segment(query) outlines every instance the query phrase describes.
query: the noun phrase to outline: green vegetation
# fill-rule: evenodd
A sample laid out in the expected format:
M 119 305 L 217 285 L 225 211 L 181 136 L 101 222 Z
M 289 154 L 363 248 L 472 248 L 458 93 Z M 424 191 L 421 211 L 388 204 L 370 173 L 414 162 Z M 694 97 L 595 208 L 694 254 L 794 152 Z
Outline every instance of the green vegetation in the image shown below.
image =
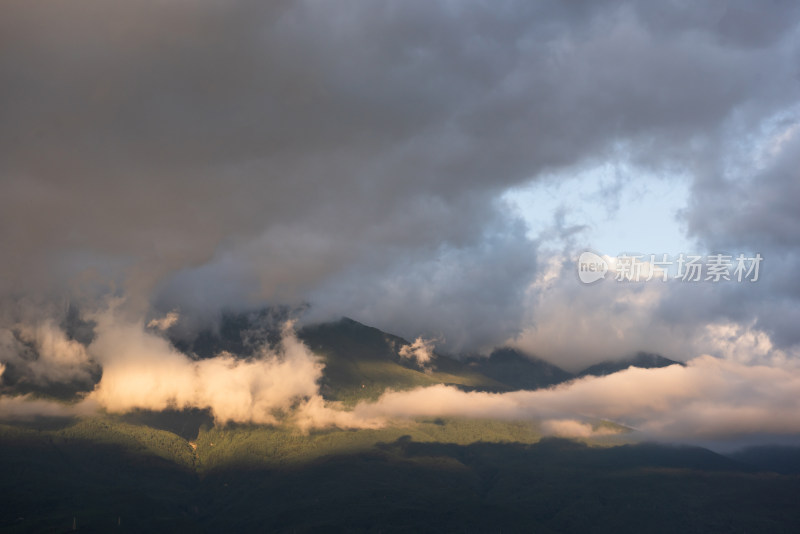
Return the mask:
M 110 418 L 98 418 L 81 419 L 73 425 L 60 430 L 47 432 L 53 439 L 54 444 L 74 442 L 91 442 L 95 444 L 117 446 L 131 453 L 150 455 L 162 458 L 180 466 L 192 469 L 195 464 L 195 457 L 193 449 L 186 440 L 170 432 L 139 425 L 133 425 Z
M 333 428 L 304 433 L 292 426 L 265 426 L 255 425 L 201 426 L 196 439 L 187 440 L 171 432 L 125 422 L 126 417 L 109 415 L 75 420 L 60 429 L 38 429 L 16 425 L 0 425 L 0 439 L 4 442 L 35 441 L 49 444 L 57 448 L 63 445 L 86 444 L 114 447 L 131 454 L 161 458 L 182 467 L 203 473 L 233 466 L 274 466 L 303 463 L 327 456 L 367 451 L 380 443 L 394 441 L 404 436 L 419 442 L 440 442 L 466 445 L 480 441 L 500 443 L 504 442 L 535 443 L 542 437 L 535 423 L 451 418 L 430 420 L 410 421 L 378 429 L 348 430 Z
M 466 364 L 445 356 L 436 356 L 434 369 L 430 370 L 421 369 L 416 362 L 398 356 L 398 349 L 407 343 L 403 339 L 348 319 L 343 319 L 337 322 L 306 327 L 299 334 L 300 338 L 316 353 L 323 358 L 325 369 L 321 384 L 322 393 L 328 399 L 340 401 L 350 406 L 361 400 L 378 398 L 387 388 L 399 390 L 438 384 L 447 384 L 486 389 L 508 389 L 505 385 L 474 370 Z
M 292 427 L 269 427 L 250 425 L 240 425 L 202 429 L 196 441 L 201 473 L 231 466 L 275 466 L 305 463 L 322 457 L 341 454 L 354 454 L 370 450 L 380 443 L 394 441 L 404 436 L 419 442 L 436 442 L 468 444 L 480 441 L 501 443 L 506 442 L 533 443 L 542 438 L 536 425 L 531 423 L 484 420 L 448 419 L 409 422 L 379 429 L 345 430 L 338 429 L 316 430 L 305 434 Z
M 498 392 L 549 387 L 566 382 L 580 376 L 609 374 L 632 366 L 646 368 L 661 367 L 678 363 L 654 354 L 640 353 L 629 359 L 598 364 L 574 375 L 550 363 L 509 348 L 496 349 L 489 357 L 474 357 L 460 361 L 437 353 L 430 369 L 422 369 L 416 362 L 400 357 L 397 351 L 408 341 L 344 317 L 341 321 L 310 326 L 300 331 L 299 336 L 311 349 L 323 358 L 325 369 L 321 383 L 323 395 L 328 399 L 341 401 L 348 407 L 361 400 L 374 400 L 388 388 L 402 390 L 438 384 L 454 385 L 462 389 Z
M 297 432 L 281 427 L 240 426 L 201 428 L 194 451 L 189 443 L 173 433 L 128 423 L 111 416 L 72 422 L 61 428 L 38 429 L 16 425 L 0 425 L 0 491 L 4 497 L 0 509 L 0 532 L 66 532 L 75 524 L 83 532 L 481 532 L 796 532 L 800 525 L 796 499 L 800 491 L 800 476 L 763 473 L 705 449 L 641 444 L 599 448 L 561 439 L 540 439 L 535 425 L 492 421 L 426 420 L 381 430 Z M 489 435 L 493 442 L 474 441 Z

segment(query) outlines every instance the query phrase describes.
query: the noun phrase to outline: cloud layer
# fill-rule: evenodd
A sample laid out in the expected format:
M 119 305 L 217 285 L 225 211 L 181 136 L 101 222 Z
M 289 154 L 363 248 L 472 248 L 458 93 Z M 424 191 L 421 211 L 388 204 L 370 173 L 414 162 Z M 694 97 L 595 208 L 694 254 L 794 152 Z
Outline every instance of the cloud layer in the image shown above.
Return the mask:
M 551 433 L 584 437 L 592 435 L 591 426 L 573 419 L 608 420 L 632 427 L 653 439 L 692 441 L 741 437 L 754 434 L 793 435 L 800 433 L 800 369 L 742 364 L 703 355 L 690 361 L 685 368 L 677 365 L 656 369 L 633 368 L 603 377 L 588 377 L 549 389 L 496 394 L 460 391 L 456 388 L 442 385 L 405 392 L 389 392 L 373 403 L 362 403 L 355 408 L 354 414 L 366 420 L 377 418 L 450 416 L 545 421 L 544 429 Z
M 687 9 L 677 4 L 510 2 L 490 8 L 483 2 L 409 2 L 351 3 L 346 10 L 317 2 L 199 2 L 170 4 L 154 0 L 118 4 L 81 0 L 66 6 L 13 1 L 4 7 L 0 69 L 9 81 L 0 91 L 5 113 L 0 128 L 0 247 L 7 252 L 0 292 L 9 301 L 31 293 L 86 299 L 123 292 L 130 308 L 212 315 L 221 307 L 248 307 L 267 302 L 311 302 L 315 319 L 349 314 L 410 337 L 441 336 L 449 350 L 486 350 L 525 329 L 528 303 L 521 298 L 536 272 L 537 244 L 499 199 L 509 187 L 527 183 L 544 173 L 623 159 L 659 172 L 678 169 L 695 177 L 696 197 L 686 213 L 693 233 L 711 244 L 725 242 L 720 233 L 748 238 L 768 232 L 778 254 L 792 244 L 787 227 L 768 220 L 797 219 L 791 208 L 791 115 L 775 133 L 769 157 L 781 160 L 745 177 L 708 202 L 725 165 L 729 168 L 737 134 L 759 128 L 797 103 L 797 9 L 783 2 L 767 10 L 744 1 Z M 778 280 L 772 289 L 790 295 L 782 313 L 761 309 L 758 320 L 782 342 L 794 342 L 786 316 L 796 312 L 795 292 Z M 760 174 L 765 184 L 738 220 L 753 231 L 742 233 L 710 216 L 725 211 Z M 784 198 L 785 209 L 773 210 L 771 198 Z
M 296 338 L 289 322 L 274 350 L 266 345 L 246 360 L 224 352 L 210 358 L 195 360 L 178 351 L 160 333 L 120 318 L 113 309 L 97 317 L 97 338 L 88 346 L 88 354 L 103 366 L 103 375 L 93 390 L 77 403 L 67 404 L 24 396 L 0 396 L 0 416 L 7 418 L 88 415 L 101 410 L 119 414 L 139 409 L 153 410 L 197 408 L 209 410 L 217 423 L 292 424 L 302 430 L 334 426 L 342 428 L 376 428 L 404 419 L 444 417 L 537 421 L 545 434 L 572 437 L 594 437 L 617 432 L 611 427 L 597 426 L 597 421 L 610 421 L 636 429 L 648 439 L 703 442 L 745 439 L 752 436 L 790 436 L 800 434 L 800 368 L 795 357 L 767 364 L 737 361 L 737 353 L 729 353 L 726 358 L 699 356 L 686 364 L 654 369 L 631 368 L 611 375 L 581 378 L 549 389 L 503 393 L 465 392 L 451 386 L 440 385 L 407 391 L 386 391 L 377 401 L 362 401 L 351 410 L 322 398 L 318 385 L 324 367 L 319 358 Z M 766 341 L 724 329 L 716 334 L 718 340 L 744 339 L 746 353 Z M 427 350 L 425 343 L 420 340 L 408 352 Z

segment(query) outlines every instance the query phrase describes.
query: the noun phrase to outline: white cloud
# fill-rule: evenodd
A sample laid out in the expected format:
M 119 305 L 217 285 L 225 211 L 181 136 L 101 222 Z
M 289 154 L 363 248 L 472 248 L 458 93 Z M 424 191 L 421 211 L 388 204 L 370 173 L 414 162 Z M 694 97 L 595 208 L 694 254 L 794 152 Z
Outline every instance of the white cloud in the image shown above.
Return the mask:
M 155 318 L 147 323 L 147 327 L 162 331 L 166 331 L 171 327 L 178 322 L 180 316 L 178 312 L 173 310 L 168 313 L 163 317 L 159 318 Z
M 635 428 L 653 438 L 693 440 L 732 437 L 757 433 L 800 434 L 800 368 L 780 368 L 761 365 L 747 365 L 706 356 L 692 359 L 685 368 L 678 365 L 656 369 L 633 368 L 603 377 L 588 377 L 550 389 L 504 393 L 463 392 L 453 387 L 441 385 L 404 392 L 388 392 L 375 402 L 364 402 L 356 406 L 354 413 L 364 419 L 451 416 L 516 420 L 551 420 L 546 426 L 549 432 L 581 435 L 589 431 L 575 422 L 563 423 L 576 417 L 609 420 Z
M 67 334 L 51 320 L 45 320 L 33 324 L 19 323 L 14 326 L 15 335 L 10 329 L 0 329 L 0 356 L 5 362 L 15 365 L 26 378 L 36 384 L 45 385 L 49 383 L 68 382 L 76 380 L 85 381 L 90 380 L 92 363 L 84 346 L 75 340 L 68 339 Z
M 421 337 L 417 337 L 413 343 L 401 347 L 398 352 L 399 355 L 404 358 L 416 360 L 419 365 L 423 367 L 429 366 L 428 365 L 434 357 L 434 351 L 436 340 L 432 339 L 425 339 Z
M 273 423 L 294 405 L 318 393 L 317 381 L 321 376 L 323 365 L 294 335 L 291 325 L 287 326 L 277 351 L 272 351 L 265 347 L 253 358 L 244 360 L 225 352 L 212 358 L 196 361 L 177 351 L 166 339 L 145 330 L 140 323 L 121 322 L 111 313 L 98 316 L 97 338 L 88 349 L 103 366 L 103 377 L 89 397 L 109 411 L 122 412 L 137 409 L 162 410 L 168 408 L 209 408 L 218 422 L 240 422 Z

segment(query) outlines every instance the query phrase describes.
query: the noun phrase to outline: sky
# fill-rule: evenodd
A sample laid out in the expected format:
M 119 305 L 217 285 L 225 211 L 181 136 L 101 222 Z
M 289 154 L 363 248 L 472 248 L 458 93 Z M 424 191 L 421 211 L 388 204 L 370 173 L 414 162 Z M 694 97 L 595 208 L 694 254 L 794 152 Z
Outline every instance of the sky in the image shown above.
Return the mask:
M 647 350 L 684 362 L 712 359 L 794 374 L 800 357 L 800 209 L 800 6 L 790 1 L 637 2 L 417 1 L 281 1 L 145 0 L 137 2 L 11 0 L 3 3 L 0 36 L 0 366 L 14 366 L 34 381 L 71 380 L 117 365 L 112 335 L 158 335 L 145 326 L 172 313 L 196 329 L 218 320 L 221 311 L 284 305 L 303 310 L 298 325 L 347 316 L 410 339 L 436 340 L 436 351 L 454 355 L 488 354 L 494 347 L 513 346 L 570 370 Z M 621 254 L 761 256 L 757 281 L 677 281 L 675 264 L 668 271 L 670 280 L 580 282 L 576 260 L 587 249 L 613 262 Z M 81 339 L 65 330 L 90 320 L 101 326 Z

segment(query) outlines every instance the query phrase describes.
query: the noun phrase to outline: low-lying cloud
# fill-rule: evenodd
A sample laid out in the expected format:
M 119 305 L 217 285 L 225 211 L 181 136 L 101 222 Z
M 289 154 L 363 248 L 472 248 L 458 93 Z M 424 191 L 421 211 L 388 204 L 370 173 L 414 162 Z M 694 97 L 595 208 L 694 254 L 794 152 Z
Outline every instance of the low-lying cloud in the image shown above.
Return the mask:
M 607 420 L 631 427 L 652 438 L 672 440 L 701 440 L 745 436 L 751 434 L 800 434 L 800 369 L 738 363 L 707 356 L 702 356 L 689 361 L 685 367 L 677 365 L 656 369 L 632 368 L 604 377 L 587 377 L 549 389 L 503 393 L 465 392 L 454 387 L 442 385 L 402 392 L 388 392 L 375 402 L 358 404 L 354 410 L 355 415 L 364 419 L 450 416 L 515 420 L 562 420 L 548 423 L 547 432 L 579 436 L 588 433 L 588 427 L 562 421 L 577 418 Z
M 768 365 L 706 355 L 690 359 L 685 367 L 678 365 L 655 369 L 632 368 L 604 377 L 586 377 L 548 389 L 502 393 L 466 392 L 452 386 L 440 385 L 406 391 L 388 391 L 375 401 L 362 401 L 351 410 L 322 398 L 318 383 L 325 367 L 319 358 L 295 336 L 290 322 L 284 329 L 280 342 L 273 349 L 265 346 L 246 360 L 224 352 L 211 358 L 195 360 L 175 349 L 158 331 L 148 330 L 142 322 L 125 321 L 112 312 L 96 315 L 96 338 L 89 346 L 86 354 L 103 367 L 102 379 L 82 401 L 68 404 L 25 396 L 0 396 L 0 415 L 6 418 L 85 415 L 101 410 L 119 414 L 137 409 L 156 410 L 194 408 L 209 409 L 217 423 L 240 422 L 294 425 L 303 430 L 322 427 L 373 428 L 390 424 L 395 420 L 428 417 L 455 417 L 537 421 L 545 434 L 573 437 L 594 437 L 615 432 L 614 428 L 596 425 L 600 421 L 609 421 L 632 428 L 652 439 L 694 441 L 738 438 L 756 434 L 783 435 L 800 434 L 800 369 L 791 358 Z M 407 347 L 410 354 L 428 346 L 422 341 Z
M 399 355 L 404 358 L 414 360 L 421 366 L 425 367 L 429 365 L 434 357 L 435 340 L 419 337 L 412 343 L 401 347 L 398 352 Z
M 102 366 L 102 377 L 93 390 L 82 398 L 70 403 L 38 398 L 31 395 L 0 395 L 0 418 L 23 419 L 41 416 L 66 417 L 91 415 L 100 412 L 125 413 L 137 410 L 162 411 L 168 409 L 208 409 L 217 423 L 291 424 L 303 430 L 319 427 L 359 428 L 380 426 L 383 422 L 374 418 L 355 417 L 351 412 L 341 410 L 337 403 L 324 400 L 320 394 L 318 384 L 324 366 L 319 358 L 297 339 L 291 321 L 285 324 L 279 344 L 272 349 L 266 344 L 245 359 L 224 351 L 211 358 L 196 360 L 179 351 L 161 334 L 159 328 L 145 327 L 144 322 L 126 320 L 112 310 L 93 316 L 97 323 L 96 338 L 82 354 L 88 354 Z M 5 365 L 0 364 L 0 378 L 5 370 Z
M 18 379 L 37 385 L 77 381 L 82 382 L 90 382 L 94 365 L 84 345 L 67 337 L 66 333 L 51 320 L 45 320 L 33 324 L 19 323 L 10 328 L 0 328 L 0 363 L 4 364 L 4 370 L 8 365 L 13 366 Z
M 142 324 L 121 322 L 112 315 L 98 317 L 97 338 L 88 349 L 103 366 L 102 379 L 88 397 L 110 412 L 124 412 L 136 409 L 156 410 L 194 408 L 209 409 L 219 423 L 234 422 L 276 423 L 281 415 L 300 402 L 318 394 L 318 383 L 323 367 L 318 358 L 295 337 L 291 326 L 286 327 L 280 343 L 274 351 L 265 346 L 251 358 L 241 359 L 229 353 L 222 353 L 212 358 L 195 361 L 177 350 L 163 337 L 145 330 Z

